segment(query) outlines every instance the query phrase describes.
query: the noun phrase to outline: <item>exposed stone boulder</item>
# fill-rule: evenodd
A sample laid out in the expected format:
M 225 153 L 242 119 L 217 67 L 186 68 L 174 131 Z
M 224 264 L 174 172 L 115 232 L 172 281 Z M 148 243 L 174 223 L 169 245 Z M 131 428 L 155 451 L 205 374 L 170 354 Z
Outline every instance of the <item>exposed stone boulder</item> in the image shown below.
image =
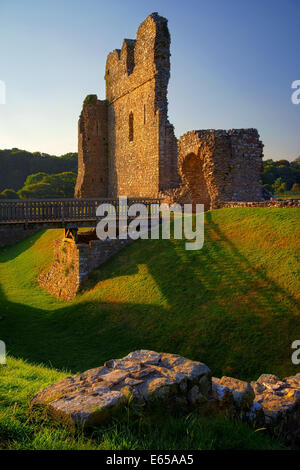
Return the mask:
M 247 411 L 251 409 L 255 395 L 253 390 L 249 383 L 233 378 L 224 376 L 220 379 L 213 377 L 212 381 L 213 385 L 213 389 L 214 397 L 227 407 L 231 411 L 233 415 Z
M 111 360 L 105 363 L 104 366 L 89 370 L 78 376 L 68 377 L 38 392 L 31 401 L 31 406 L 45 405 L 49 414 L 56 418 L 62 418 L 72 424 L 87 426 L 100 424 L 130 400 L 148 404 L 158 399 L 171 407 L 178 406 L 185 406 L 189 409 L 205 403 L 211 394 L 211 373 L 207 365 L 173 354 L 160 354 L 153 351 L 143 350 L 138 350 L 121 359 Z
M 256 427 L 264 427 L 270 431 L 274 435 L 283 437 L 287 441 L 300 443 L 300 374 L 280 380 L 277 376 L 270 374 L 262 374 L 257 381 L 249 383 L 228 377 L 216 378 L 212 377 L 213 409 L 220 411 L 224 411 L 230 416 L 237 417 L 249 422 Z
M 226 412 L 230 416 L 236 418 L 240 418 L 245 421 L 249 422 L 255 426 L 260 425 L 264 425 L 264 417 L 261 405 L 255 401 L 255 394 L 253 389 L 249 383 L 244 381 L 225 376 L 220 379 L 213 377 L 212 380 L 212 387 L 214 402 L 214 408 L 220 411 Z
M 270 374 L 262 374 L 256 382 L 250 382 L 255 392 L 255 402 L 259 404 L 263 408 L 265 426 L 275 434 L 283 436 L 288 440 L 300 443 L 300 372 L 294 376 L 285 378 L 281 381 L 277 376 Z
M 269 374 L 262 374 L 257 381 L 249 383 L 231 377 L 211 378 L 211 371 L 205 364 L 187 359 L 175 354 L 159 353 L 147 350 L 138 350 L 121 359 L 115 359 L 108 361 L 102 366 L 72 377 L 68 377 L 38 392 L 31 401 L 32 407 L 45 406 L 50 415 L 75 425 L 92 426 L 101 424 L 119 410 L 130 402 L 149 406 L 158 401 L 170 411 L 178 409 L 188 412 L 195 409 L 199 412 L 210 416 L 220 413 L 224 413 L 234 419 L 241 419 L 255 428 L 264 428 L 277 437 L 282 437 L 288 442 L 300 443 L 300 374 L 280 380 L 277 376 Z

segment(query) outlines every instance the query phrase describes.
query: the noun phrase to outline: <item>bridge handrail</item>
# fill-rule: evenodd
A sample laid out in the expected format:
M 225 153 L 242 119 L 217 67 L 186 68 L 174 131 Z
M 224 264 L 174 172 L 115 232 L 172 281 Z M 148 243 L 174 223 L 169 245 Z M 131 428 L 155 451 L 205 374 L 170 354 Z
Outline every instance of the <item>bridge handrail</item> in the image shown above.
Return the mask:
M 115 207 L 115 211 L 119 214 L 121 213 L 119 198 L 91 198 L 85 199 L 63 198 L 61 199 L 28 199 L 24 200 L 16 199 L 10 199 L 0 200 L 0 224 L 11 223 L 20 223 L 29 224 L 41 222 L 45 222 L 49 223 L 60 222 L 63 224 L 68 221 L 78 221 L 88 220 L 86 221 L 96 220 L 96 211 L 98 206 L 102 203 L 110 203 Z M 127 204 L 129 206 L 134 203 L 144 203 L 147 207 L 148 213 L 150 213 L 151 204 L 158 203 L 162 200 L 155 198 L 128 197 Z
M 76 201 L 114 201 L 118 202 L 120 198 L 108 198 L 102 197 L 100 198 L 54 198 L 32 199 L 0 199 L 0 204 L 7 203 L 15 202 L 20 203 L 43 202 L 53 202 Z M 160 202 L 162 199 L 158 198 L 136 197 L 127 197 L 128 202 L 129 201 L 133 200 L 148 201 Z

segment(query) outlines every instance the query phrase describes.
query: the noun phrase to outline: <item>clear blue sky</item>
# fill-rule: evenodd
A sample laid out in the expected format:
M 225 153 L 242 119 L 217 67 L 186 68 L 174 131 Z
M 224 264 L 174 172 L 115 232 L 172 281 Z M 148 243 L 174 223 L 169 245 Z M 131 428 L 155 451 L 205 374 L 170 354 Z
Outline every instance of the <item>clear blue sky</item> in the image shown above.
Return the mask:
M 300 78 L 299 62 L 300 52 L 300 0 L 158 0 L 0 0 L 0 32 L 1 56 L 0 79 L 5 81 L 7 90 L 7 103 L 0 105 L 0 148 L 16 147 L 28 150 L 59 154 L 77 150 L 77 122 L 83 100 L 87 94 L 96 93 L 99 98 L 104 98 L 104 69 L 107 54 L 115 48 L 120 48 L 123 38 L 135 38 L 137 27 L 153 10 L 168 18 L 171 37 L 171 76 L 169 88 L 169 116 L 178 136 L 191 129 L 257 127 L 265 144 L 265 157 L 295 159 L 300 153 L 300 105 L 291 104 L 291 83 Z

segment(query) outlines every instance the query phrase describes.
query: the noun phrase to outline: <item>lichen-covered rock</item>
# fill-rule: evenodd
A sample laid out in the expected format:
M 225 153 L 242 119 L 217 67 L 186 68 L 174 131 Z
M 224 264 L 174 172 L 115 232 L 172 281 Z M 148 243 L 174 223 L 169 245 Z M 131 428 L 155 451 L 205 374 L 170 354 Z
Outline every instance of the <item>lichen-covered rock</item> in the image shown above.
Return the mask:
M 262 374 L 256 382 L 252 382 L 251 384 L 255 392 L 255 402 L 261 406 L 264 414 L 265 422 L 266 427 L 275 434 L 283 436 L 288 440 L 300 443 L 300 374 L 280 380 L 277 376 L 269 374 Z
M 220 384 L 220 379 L 218 378 L 212 377 L 212 390 L 215 408 L 222 411 L 227 410 L 228 410 L 228 412 L 234 408 L 234 400 L 232 392 L 227 386 L 223 385 Z
M 192 408 L 206 402 L 211 394 L 211 373 L 207 365 L 173 354 L 166 354 L 145 350 L 138 350 L 121 359 L 107 361 L 104 366 L 89 370 L 78 376 L 68 377 L 38 392 L 31 401 L 31 406 L 44 405 L 53 417 L 64 419 L 72 424 L 87 426 L 100 424 L 131 399 L 139 402 L 150 403 L 154 400 L 159 399 L 167 405 Z
M 225 413 L 229 416 L 244 420 L 256 428 L 266 428 L 274 435 L 283 437 L 290 442 L 300 443 L 300 374 L 280 380 L 276 375 L 262 374 L 257 381 L 249 383 L 231 377 L 211 378 L 211 372 L 205 364 L 187 359 L 175 354 L 159 353 L 147 350 L 137 350 L 123 358 L 107 361 L 103 366 L 88 370 L 80 375 L 65 378 L 38 392 L 30 402 L 33 407 L 43 405 L 53 417 L 62 419 L 74 425 L 93 426 L 100 424 L 111 417 L 113 413 L 125 406 L 130 401 L 150 405 L 157 400 L 169 409 L 183 409 L 187 411 L 195 409 L 209 416 L 219 413 Z
M 223 376 L 219 381 L 219 386 L 226 387 L 232 394 L 236 409 L 241 410 L 241 411 L 251 409 L 255 395 L 253 390 L 251 386 L 248 382 L 242 381 L 234 378 Z

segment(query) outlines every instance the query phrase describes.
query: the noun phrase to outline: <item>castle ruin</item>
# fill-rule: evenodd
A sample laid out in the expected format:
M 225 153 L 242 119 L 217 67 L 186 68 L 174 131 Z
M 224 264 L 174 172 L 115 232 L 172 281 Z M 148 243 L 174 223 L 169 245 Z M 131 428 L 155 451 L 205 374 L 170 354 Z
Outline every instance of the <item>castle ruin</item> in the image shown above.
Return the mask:
M 167 89 L 170 75 L 170 36 L 166 19 L 152 12 L 138 28 L 136 40 L 124 39 L 122 49 L 116 49 L 107 56 L 105 76 L 106 86 L 106 100 L 98 100 L 96 95 L 89 95 L 85 100 L 79 122 L 78 145 L 78 175 L 75 191 L 75 197 L 80 198 L 128 196 L 126 197 L 161 197 L 173 195 L 173 199 L 184 202 L 203 203 L 206 210 L 217 206 L 222 201 L 261 201 L 263 197 L 262 187 L 259 182 L 262 170 L 263 146 L 255 129 L 210 130 L 191 131 L 185 134 L 177 141 L 173 126 L 168 119 Z

